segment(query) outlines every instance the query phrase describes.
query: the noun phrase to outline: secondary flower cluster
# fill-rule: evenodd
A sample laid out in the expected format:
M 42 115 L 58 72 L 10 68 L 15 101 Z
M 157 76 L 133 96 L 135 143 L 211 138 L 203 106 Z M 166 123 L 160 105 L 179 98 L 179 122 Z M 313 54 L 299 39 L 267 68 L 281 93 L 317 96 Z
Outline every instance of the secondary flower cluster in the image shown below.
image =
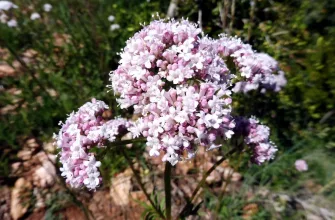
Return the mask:
M 93 154 L 89 152 L 89 149 L 96 146 L 98 147 L 102 147 L 106 140 L 113 142 L 115 138 L 122 130 L 127 128 L 129 124 L 125 119 L 116 119 L 105 122 L 102 117 L 102 113 L 109 107 L 104 102 L 93 100 L 85 104 L 76 112 L 71 113 L 64 124 L 60 122 L 61 128 L 58 135 L 53 135 L 56 140 L 56 144 L 61 150 L 59 154 L 63 167 L 59 169 L 63 172 L 61 175 L 65 177 L 67 183 L 76 188 L 85 186 L 90 189 L 95 189 L 101 182 L 100 174 L 98 167 L 102 164 L 96 160 Z
M 8 11 L 12 9 L 16 9 L 19 7 L 10 1 L 6 1 L 0 0 L 0 22 L 5 24 L 6 23 L 8 27 L 12 27 L 10 28 L 17 27 L 18 25 L 17 20 L 13 17 L 12 13 L 7 13 L 6 15 L 5 11 Z M 34 12 L 30 15 L 30 19 L 32 20 L 36 20 L 41 18 L 41 16 L 39 13 L 35 12 Z M 52 5 L 47 3 L 43 5 L 43 10 L 46 12 L 50 12 L 52 9 Z
M 186 152 L 188 158 L 193 157 L 199 145 L 212 149 L 220 146 L 223 140 L 231 138 L 235 124 L 231 115 L 231 111 L 233 79 L 239 79 L 248 90 L 257 88 L 261 86 L 278 90 L 281 86 L 274 80 L 277 76 L 272 73 L 278 69 L 277 63 L 267 55 L 255 53 L 248 44 L 243 44 L 240 39 L 222 36 L 217 40 L 198 36 L 202 31 L 195 25 L 186 20 L 178 21 L 167 21 L 160 20 L 152 22 L 131 38 L 122 52 L 119 67 L 110 74 L 111 88 L 121 97 L 117 100 L 122 108 L 134 107 L 135 114 L 140 116 L 131 129 L 134 137 L 142 135 L 147 138 L 147 145 L 151 148 L 150 155 L 158 155 L 164 151 L 163 161 L 168 161 L 173 165 L 184 158 Z M 233 64 L 233 68 L 229 69 L 227 64 Z
M 17 21 L 13 18 L 9 19 L 9 16 L 4 12 L 7 11 L 8 11 L 12 9 L 16 9 L 19 7 L 13 3 L 9 1 L 0 1 L 0 21 L 1 23 L 5 23 L 9 26 L 7 27 L 16 27 L 17 25 Z
M 239 38 L 233 37 L 228 37 L 225 35 L 221 35 L 221 37 L 217 40 L 215 44 L 217 45 L 219 53 L 222 57 L 229 58 L 226 60 L 232 59 L 235 65 L 235 71 L 240 73 L 242 79 L 238 81 L 233 89 L 234 92 L 242 92 L 246 93 L 251 90 L 262 88 L 262 92 L 265 92 L 267 88 L 273 90 L 277 92 L 281 90 L 286 84 L 286 80 L 284 76 L 284 72 L 279 69 L 278 62 L 271 57 L 267 54 L 263 53 L 258 53 L 254 52 L 249 44 L 244 44 Z M 278 74 L 272 74 L 278 72 Z
M 238 117 L 240 118 L 236 118 L 236 126 L 234 131 L 238 135 L 242 135 L 246 144 L 252 149 L 253 153 L 253 162 L 259 165 L 263 163 L 272 159 L 277 150 L 276 146 L 269 140 L 270 130 L 267 126 L 259 124 L 259 121 L 254 118 L 245 119 L 247 118 Z

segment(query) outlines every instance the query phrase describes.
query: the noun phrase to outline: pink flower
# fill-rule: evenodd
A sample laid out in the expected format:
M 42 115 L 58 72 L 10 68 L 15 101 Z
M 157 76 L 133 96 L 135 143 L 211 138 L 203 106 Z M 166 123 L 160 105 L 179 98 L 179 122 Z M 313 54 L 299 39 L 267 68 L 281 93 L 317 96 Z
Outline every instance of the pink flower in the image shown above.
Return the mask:
M 308 169 L 308 165 L 305 160 L 299 159 L 300 160 L 296 160 L 295 163 L 295 168 L 299 171 L 301 172 L 309 170 Z
M 237 135 L 243 136 L 246 144 L 251 148 L 253 152 L 252 159 L 253 162 L 259 165 L 274 158 L 275 153 L 277 152 L 277 148 L 269 139 L 270 134 L 270 130 L 267 126 L 259 124 L 259 121 L 255 118 L 251 118 L 247 119 L 245 118 L 239 117 L 235 119 L 236 125 L 234 130 Z
M 133 107 L 135 113 L 141 116 L 135 123 L 135 127 L 131 128 L 134 138 L 142 135 L 147 138 L 147 145 L 151 148 L 150 155 L 155 156 L 164 153 L 163 161 L 169 161 L 172 165 L 181 160 L 190 158 L 194 156 L 198 146 L 205 146 L 208 150 L 220 147 L 223 142 L 233 136 L 235 124 L 231 115 L 232 109 L 232 79 L 241 78 L 242 80 L 236 83 L 235 92 L 261 88 L 272 89 L 278 92 L 284 84 L 282 75 L 278 76 L 274 74 L 279 69 L 276 61 L 266 54 L 256 53 L 252 50 L 251 46 L 243 43 L 240 39 L 221 35 L 217 41 L 206 37 L 200 37 L 201 30 L 194 24 L 186 20 L 177 21 L 173 20 L 159 20 L 152 22 L 127 41 L 126 47 L 122 50 L 120 64 L 117 69 L 110 74 L 111 87 L 119 97 L 118 101 L 121 108 Z M 276 149 L 274 145 L 268 141 L 269 128 L 258 124 L 258 122 L 250 122 L 247 126 L 251 126 L 248 134 L 245 138 L 246 142 L 253 146 L 255 162 L 259 164 L 272 158 Z M 236 66 L 230 70 L 226 64 L 227 59 L 231 59 Z M 185 151 L 188 155 L 185 159 L 183 156 Z
M 102 112 L 109 108 L 104 102 L 93 99 L 92 102 L 88 102 L 81 106 L 78 111 L 70 114 L 65 123 L 59 123 L 62 127 L 60 130 L 58 135 L 53 135 L 56 141 L 55 143 L 61 150 L 59 154 L 60 160 L 63 166 L 60 169 L 62 173 L 61 174 L 71 186 L 77 188 L 85 186 L 89 189 L 96 189 L 101 183 L 100 173 L 98 168 L 101 164 L 100 162 L 95 160 L 94 154 L 90 153 L 89 149 L 93 147 L 102 147 L 107 140 L 113 142 L 116 138 L 124 129 L 129 127 L 131 123 L 124 119 L 116 119 L 108 121 L 104 121 L 102 118 Z

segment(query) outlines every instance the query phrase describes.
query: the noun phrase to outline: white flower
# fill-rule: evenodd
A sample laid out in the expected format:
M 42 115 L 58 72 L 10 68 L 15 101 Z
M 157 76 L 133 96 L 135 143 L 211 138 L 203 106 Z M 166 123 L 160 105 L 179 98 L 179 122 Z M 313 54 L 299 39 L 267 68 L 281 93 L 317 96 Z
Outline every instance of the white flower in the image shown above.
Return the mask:
M 30 19 L 33 20 L 39 19 L 42 17 L 36 12 L 35 12 L 31 14 Z
M 219 119 L 217 115 L 213 114 L 207 114 L 204 119 L 205 119 L 204 121 L 207 127 L 212 127 L 216 129 L 218 129 L 220 126 L 221 121 L 222 123 L 222 119 Z
M 111 32 L 112 31 L 116 30 L 120 28 L 120 25 L 118 24 L 112 24 L 110 27 Z
M 67 133 L 71 135 L 76 135 L 80 133 L 80 129 L 79 131 L 78 126 L 77 124 L 72 124 L 66 129 L 66 133 Z
M 108 17 L 108 21 L 113 22 L 115 20 L 115 16 L 111 15 Z
M 11 19 L 11 20 L 7 22 L 7 25 L 10 27 L 16 27 L 17 25 L 17 21 L 15 19 Z
M 225 132 L 225 136 L 229 139 L 234 135 L 234 132 L 232 130 L 228 130 Z
M 88 139 L 93 141 L 96 142 L 103 136 L 103 129 L 96 129 L 98 130 L 93 130 L 89 131 L 89 132 L 87 136 Z
M 86 167 L 86 172 L 89 173 L 95 172 L 97 169 L 97 168 L 101 166 L 101 162 L 100 161 L 96 161 L 95 157 L 92 154 L 89 158 L 89 160 L 83 162 L 83 163 Z
M 100 173 L 98 172 L 94 172 L 89 174 L 88 173 L 88 177 L 84 179 L 84 183 L 88 189 L 95 189 L 99 184 L 100 182 L 100 178 L 99 180 Z
M 52 5 L 48 3 L 47 3 L 43 5 L 43 9 L 46 13 L 47 12 L 51 11 L 52 7 Z
M 0 1 L 0 11 L 4 10 L 5 11 L 6 11 L 12 8 L 18 8 L 18 6 L 9 1 Z

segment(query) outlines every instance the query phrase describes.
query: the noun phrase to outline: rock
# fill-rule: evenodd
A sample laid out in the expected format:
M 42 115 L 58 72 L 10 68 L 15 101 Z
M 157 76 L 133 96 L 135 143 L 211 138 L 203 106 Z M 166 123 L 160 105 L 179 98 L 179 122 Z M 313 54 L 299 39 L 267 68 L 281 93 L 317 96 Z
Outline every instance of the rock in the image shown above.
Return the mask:
M 27 211 L 28 210 L 32 187 L 31 183 L 24 178 L 19 178 L 15 183 L 15 185 L 11 193 L 11 207 L 10 211 L 11 217 L 15 220 L 16 220 L 22 217 Z
M 206 178 L 206 182 L 209 184 L 216 183 L 221 181 L 221 176 L 219 172 L 215 170 Z
M 224 170 L 223 176 L 224 180 L 226 180 L 231 179 L 234 172 L 234 170 L 232 168 L 228 167 L 227 166 Z
M 48 93 L 51 97 L 56 97 L 58 94 L 56 90 L 52 89 L 46 89 Z
M 82 210 L 78 207 L 76 206 L 72 206 L 65 209 L 65 210 L 61 212 L 64 217 L 64 219 L 71 220 L 75 220 L 86 219 L 84 214 Z
M 0 79 L 1 77 L 14 76 L 15 74 L 15 69 L 7 64 L 0 64 Z
M 241 180 L 242 176 L 240 173 L 236 172 L 235 171 L 232 175 L 231 180 L 233 182 L 237 182 Z
M 256 203 L 252 203 L 247 205 L 243 208 L 243 214 L 242 218 L 245 219 L 252 219 L 253 215 L 255 215 L 258 211 L 258 205 Z
M 9 53 L 8 49 L 2 48 L 0 48 L 0 59 L 3 60 L 7 60 L 10 56 L 10 51 Z
M 9 220 L 11 219 L 10 214 L 10 197 L 11 193 L 9 188 L 6 186 L 2 186 L 0 189 L 0 219 L 5 220 Z
M 22 55 L 28 58 L 33 58 L 37 56 L 38 54 L 38 52 L 32 49 L 29 49 L 25 51 Z
M 70 43 L 71 36 L 70 35 L 58 33 L 54 33 L 53 36 L 54 40 L 54 44 L 55 46 L 60 47 L 64 46 L 66 44 Z
M 19 151 L 17 155 L 18 157 L 19 158 L 25 161 L 29 160 L 30 158 L 31 160 L 32 155 L 32 151 L 27 149 L 26 149 Z
M 22 163 L 18 162 L 16 162 L 12 164 L 11 167 L 12 169 L 11 170 L 12 174 L 17 175 L 21 173 L 22 169 Z
M 56 146 L 52 143 L 54 142 L 47 142 L 43 143 L 43 148 L 46 152 L 50 153 L 54 153 L 56 150 Z
M 40 188 L 45 188 L 54 184 L 56 176 L 56 170 L 54 166 L 50 161 L 46 160 L 44 162 L 43 160 L 42 166 L 40 166 L 37 168 L 35 170 L 33 174 L 33 181 L 34 185 Z
M 119 206 L 125 206 L 129 204 L 129 195 L 131 188 L 131 182 L 132 172 L 129 168 L 122 173 L 118 174 L 116 177 L 112 178 L 112 182 L 110 190 L 110 195 L 114 203 Z
M 24 148 L 30 149 L 34 150 L 39 147 L 39 145 L 36 139 L 37 138 L 29 138 L 29 140 L 28 138 L 24 144 Z

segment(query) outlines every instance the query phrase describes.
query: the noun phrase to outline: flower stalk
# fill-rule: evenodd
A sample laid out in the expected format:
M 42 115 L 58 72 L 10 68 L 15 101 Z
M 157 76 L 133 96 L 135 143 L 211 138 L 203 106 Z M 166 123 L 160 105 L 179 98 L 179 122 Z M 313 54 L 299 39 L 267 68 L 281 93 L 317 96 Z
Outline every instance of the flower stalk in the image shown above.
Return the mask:
M 171 220 L 171 204 L 172 206 L 171 199 L 171 171 L 172 165 L 168 162 L 166 162 L 165 165 L 164 179 L 165 191 L 165 206 L 166 216 L 166 220 Z
M 137 172 L 134 167 L 131 159 L 127 154 L 123 147 L 120 147 L 120 150 L 123 155 L 124 156 L 132 171 L 138 184 L 142 191 L 145 195 L 147 199 L 155 210 L 159 216 L 163 219 L 165 219 L 165 217 L 163 213 L 162 213 L 160 209 L 158 209 L 156 204 L 154 203 L 149 194 L 146 190 L 144 184 L 142 183 L 140 175 Z

